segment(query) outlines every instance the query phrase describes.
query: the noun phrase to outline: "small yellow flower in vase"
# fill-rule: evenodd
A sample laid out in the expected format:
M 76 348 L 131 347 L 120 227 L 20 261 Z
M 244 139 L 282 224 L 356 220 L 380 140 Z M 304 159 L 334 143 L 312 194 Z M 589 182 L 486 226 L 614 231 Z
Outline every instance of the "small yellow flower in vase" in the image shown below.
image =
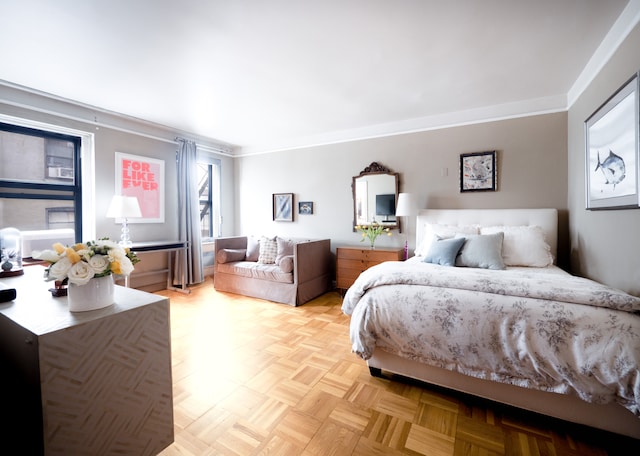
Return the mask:
M 378 236 L 384 233 L 388 236 L 393 236 L 390 228 L 384 226 L 375 221 L 374 221 L 369 225 L 357 225 L 356 230 L 362 232 L 362 237 L 360 241 L 361 242 L 368 240 L 370 244 L 370 248 L 373 249 L 375 248 L 375 242 Z

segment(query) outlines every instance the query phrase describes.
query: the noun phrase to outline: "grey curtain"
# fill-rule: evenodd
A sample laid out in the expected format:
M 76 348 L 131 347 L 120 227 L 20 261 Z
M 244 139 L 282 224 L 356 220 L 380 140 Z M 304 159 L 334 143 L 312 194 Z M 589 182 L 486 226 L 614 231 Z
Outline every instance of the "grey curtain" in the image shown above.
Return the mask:
M 199 203 L 197 181 L 197 154 L 195 142 L 178 138 L 180 148 L 177 154 L 178 205 L 178 224 L 180 241 L 188 241 L 186 282 L 193 285 L 204 281 L 199 209 Z M 182 272 L 182 262 L 176 261 L 175 270 L 178 278 Z

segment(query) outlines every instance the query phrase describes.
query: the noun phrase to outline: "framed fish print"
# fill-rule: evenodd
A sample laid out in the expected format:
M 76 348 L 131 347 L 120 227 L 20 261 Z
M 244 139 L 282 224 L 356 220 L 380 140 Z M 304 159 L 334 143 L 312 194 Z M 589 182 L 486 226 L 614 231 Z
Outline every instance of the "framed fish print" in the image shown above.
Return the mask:
M 468 153 L 460 155 L 460 192 L 496 191 L 497 185 L 497 177 L 496 154 L 495 150 L 486 152 Z
M 590 210 L 605 209 L 637 208 L 640 202 L 638 198 L 639 164 L 639 122 L 640 110 L 638 98 L 638 73 L 631 78 L 585 121 L 586 145 L 586 208 Z
M 273 221 L 284 221 L 293 222 L 293 193 L 279 193 L 277 194 L 273 194 Z

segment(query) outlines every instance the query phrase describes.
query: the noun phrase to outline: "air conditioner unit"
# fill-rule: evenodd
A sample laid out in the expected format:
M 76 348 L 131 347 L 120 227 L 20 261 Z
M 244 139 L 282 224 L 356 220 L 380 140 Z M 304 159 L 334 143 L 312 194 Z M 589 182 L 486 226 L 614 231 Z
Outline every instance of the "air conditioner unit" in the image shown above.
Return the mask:
M 49 167 L 48 170 L 48 177 L 52 178 L 69 179 L 74 179 L 74 171 L 72 168 L 56 167 Z

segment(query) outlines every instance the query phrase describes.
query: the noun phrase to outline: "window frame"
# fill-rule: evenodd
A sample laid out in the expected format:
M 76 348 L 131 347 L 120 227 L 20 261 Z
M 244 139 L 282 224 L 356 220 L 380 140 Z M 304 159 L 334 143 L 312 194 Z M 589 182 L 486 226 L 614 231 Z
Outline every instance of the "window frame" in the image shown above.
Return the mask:
M 208 177 L 208 186 L 209 190 L 207 200 L 201 199 L 199 193 L 198 196 L 199 205 L 204 201 L 208 202 L 210 206 L 209 215 L 209 236 L 202 236 L 202 241 L 205 242 L 219 237 L 222 231 L 221 200 L 221 177 L 222 173 L 221 166 L 222 161 L 218 158 L 216 158 L 207 153 L 198 152 L 197 157 L 198 164 L 207 165 L 209 170 Z M 214 167 L 217 171 L 217 179 L 213 178 L 213 171 Z M 217 208 L 218 216 L 214 217 L 214 208 Z M 217 181 L 217 187 L 214 193 L 214 181 Z M 214 228 L 215 224 L 217 224 L 217 229 Z
M 70 132 L 54 131 L 46 126 L 38 127 L 12 121 L 3 115 L 0 119 L 0 130 L 12 133 L 33 136 L 41 138 L 69 141 L 73 143 L 74 150 L 73 155 L 74 173 L 73 184 L 44 183 L 14 180 L 4 178 L 0 178 L 0 198 L 6 198 L 28 200 L 33 200 L 37 199 L 57 201 L 72 201 L 74 206 L 74 234 L 76 242 L 82 241 L 84 223 L 83 188 L 82 144 L 83 137 Z M 23 192 L 7 191 L 3 189 L 26 190 Z M 43 228 L 42 232 L 48 230 Z

